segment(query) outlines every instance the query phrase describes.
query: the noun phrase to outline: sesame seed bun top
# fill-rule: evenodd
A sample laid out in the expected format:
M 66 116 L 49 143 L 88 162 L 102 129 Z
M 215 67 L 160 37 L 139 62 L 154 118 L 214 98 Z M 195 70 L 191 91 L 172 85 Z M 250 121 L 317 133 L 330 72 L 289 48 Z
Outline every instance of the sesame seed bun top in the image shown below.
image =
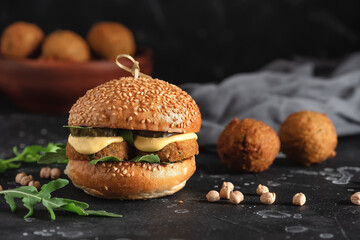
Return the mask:
M 120 79 L 107 82 L 87 91 L 85 95 L 77 100 L 77 102 L 71 107 L 68 123 L 69 126 L 81 126 L 111 128 L 120 128 L 134 130 L 142 130 L 183 133 L 196 132 L 200 131 L 201 121 L 201 115 L 198 107 L 194 100 L 187 93 L 176 86 L 167 82 L 157 79 L 125 77 Z

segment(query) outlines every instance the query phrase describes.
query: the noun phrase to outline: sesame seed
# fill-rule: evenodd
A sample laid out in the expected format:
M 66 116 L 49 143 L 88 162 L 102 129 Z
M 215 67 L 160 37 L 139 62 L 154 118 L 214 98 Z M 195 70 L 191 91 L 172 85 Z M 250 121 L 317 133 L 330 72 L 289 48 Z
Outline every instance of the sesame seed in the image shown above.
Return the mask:
M 70 110 L 68 125 L 73 126 L 78 126 L 83 125 L 91 127 L 108 127 L 106 119 L 111 116 L 112 122 L 112 128 L 121 128 L 134 129 L 137 122 L 134 121 L 129 123 L 133 117 L 138 115 L 131 116 L 132 112 L 139 114 L 142 112 L 150 112 L 143 123 L 155 123 L 146 125 L 146 130 L 153 131 L 168 131 L 171 127 L 173 132 L 192 132 L 197 131 L 200 127 L 200 120 L 201 116 L 198 107 L 193 99 L 185 92 L 174 85 L 158 79 L 149 79 L 140 77 L 136 79 L 132 77 L 122 77 L 124 78 L 114 80 L 107 82 L 87 91 L 83 97 L 79 98 Z M 160 116 L 164 119 L 181 119 L 181 124 L 171 126 L 171 122 L 159 124 L 154 118 Z M 122 119 L 126 119 L 125 123 Z
M 112 176 L 115 177 L 117 175 L 114 173 L 112 173 Z
M 107 191 L 108 190 L 108 186 L 104 186 L 104 189 Z

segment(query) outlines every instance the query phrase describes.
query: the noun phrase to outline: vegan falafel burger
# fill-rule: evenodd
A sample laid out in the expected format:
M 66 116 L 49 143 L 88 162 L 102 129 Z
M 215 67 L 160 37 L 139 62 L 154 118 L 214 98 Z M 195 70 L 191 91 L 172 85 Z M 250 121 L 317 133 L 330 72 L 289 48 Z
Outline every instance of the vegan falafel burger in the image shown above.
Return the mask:
M 201 115 L 197 105 L 190 95 L 173 84 L 157 79 L 135 75 L 135 77 L 125 77 L 107 82 L 87 91 L 85 95 L 77 100 L 69 112 L 68 126 L 70 130 L 70 134 L 66 148 L 66 155 L 69 160 L 67 168 L 67 174 L 75 186 L 96 197 L 122 199 L 147 199 L 160 197 L 173 194 L 183 188 L 186 182 L 193 174 L 196 168 L 194 156 L 198 154 L 197 134 L 201 125 Z

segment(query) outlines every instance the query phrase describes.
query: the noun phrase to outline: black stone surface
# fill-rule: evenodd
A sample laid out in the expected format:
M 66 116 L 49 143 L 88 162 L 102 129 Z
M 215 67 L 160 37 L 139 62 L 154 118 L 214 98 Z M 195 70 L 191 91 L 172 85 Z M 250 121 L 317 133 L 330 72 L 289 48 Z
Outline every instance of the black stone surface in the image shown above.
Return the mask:
M 158 199 L 134 201 L 104 200 L 88 196 L 70 184 L 64 188 L 55 192 L 53 196 L 71 198 L 89 203 L 91 209 L 98 210 L 102 209 L 125 215 L 121 218 L 84 217 L 61 211 L 56 211 L 56 220 L 52 222 L 45 208 L 37 207 L 33 216 L 27 219 L 22 218 L 27 212 L 19 200 L 17 210 L 12 213 L 2 196 L 0 200 L 0 239 L 141 239 L 302 239 L 360 239 L 360 207 L 351 204 L 350 197 L 353 193 L 360 190 L 360 151 L 359 147 L 360 135 L 347 137 L 340 138 L 336 157 L 319 165 L 304 167 L 290 163 L 283 158 L 278 158 L 268 171 L 257 174 L 241 174 L 229 172 L 220 162 L 215 152 L 202 149 L 197 159 L 197 170 L 184 189 L 174 195 Z M 49 142 L 65 142 L 69 131 L 61 126 L 66 124 L 66 116 L 14 115 L 0 115 L 0 157 L 10 157 L 12 145 L 23 146 L 33 144 L 45 144 Z M 223 181 L 232 181 L 237 189 L 244 193 L 245 199 L 240 205 L 233 205 L 224 200 L 216 203 L 208 203 L 205 198 L 206 193 L 212 189 L 220 190 Z M 43 184 L 48 181 L 39 178 L 40 165 L 33 164 L 24 164 L 20 169 L 10 170 L 0 176 L 0 183 L 4 189 L 17 187 L 14 178 L 16 173 L 23 170 L 31 174 Z M 266 185 L 278 195 L 275 204 L 270 206 L 261 204 L 255 190 L 258 184 Z M 292 196 L 299 191 L 307 195 L 307 204 L 301 207 L 291 205 Z M 62 170 L 65 166 L 58 165 Z

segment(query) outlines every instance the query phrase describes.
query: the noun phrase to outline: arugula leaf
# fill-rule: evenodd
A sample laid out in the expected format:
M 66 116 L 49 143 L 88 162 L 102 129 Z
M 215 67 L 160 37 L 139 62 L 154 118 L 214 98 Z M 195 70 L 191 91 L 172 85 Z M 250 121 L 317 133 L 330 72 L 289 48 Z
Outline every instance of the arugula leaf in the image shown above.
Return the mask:
M 22 152 L 18 151 L 17 147 L 13 147 L 13 152 L 15 156 L 15 157 L 8 159 L 0 159 L 0 173 L 4 173 L 7 170 L 11 168 L 19 168 L 22 164 L 18 162 L 24 162 L 28 163 L 35 162 L 41 158 L 44 154 L 57 151 L 57 149 L 61 148 L 62 145 L 60 144 L 49 143 L 46 147 L 43 147 L 39 145 L 33 145 L 25 147 Z
M 59 148 L 54 152 L 48 152 L 43 156 L 39 159 L 38 159 L 37 163 L 42 164 L 62 163 L 68 163 L 68 159 L 66 156 L 65 145 L 59 145 Z
M 94 165 L 98 163 L 99 162 L 105 162 L 109 161 L 116 162 L 121 162 L 125 160 L 121 159 L 111 156 L 107 156 L 99 159 L 96 159 L 89 161 L 88 165 L 89 163 L 89 165 L 92 164 Z
M 160 159 L 158 155 L 153 154 L 149 154 L 147 155 L 141 156 L 137 156 L 127 161 L 134 162 L 141 162 L 156 163 L 160 163 Z M 111 156 L 107 156 L 102 158 L 89 161 L 88 165 L 89 164 L 93 164 L 94 165 L 98 163 L 99 162 L 108 162 L 106 161 L 119 162 L 124 161 L 126 160 L 121 159 Z
M 130 160 L 128 161 L 138 162 L 140 162 L 144 161 L 142 162 L 155 163 L 160 163 L 160 159 L 158 155 L 152 154 L 147 154 L 149 155 L 137 156 Z
M 87 127 L 75 126 L 71 126 L 65 125 L 62 127 L 66 128 L 70 128 L 85 129 L 90 129 L 93 127 Z
M 120 130 L 119 132 L 121 136 L 126 142 L 132 146 L 134 146 L 134 142 L 133 133 L 131 130 L 127 130 L 123 129 L 124 130 Z
M 98 211 L 92 210 L 85 210 L 90 206 L 86 203 L 70 199 L 60 198 L 51 198 L 51 193 L 56 190 L 62 188 L 70 182 L 68 180 L 59 178 L 48 183 L 42 186 L 40 192 L 33 186 L 23 186 L 18 188 L 0 191 L 0 194 L 4 194 L 5 200 L 9 205 L 12 212 L 16 211 L 16 204 L 13 198 L 22 198 L 23 204 L 29 211 L 24 217 L 25 218 L 30 217 L 33 213 L 35 204 L 41 203 L 44 207 L 45 206 L 49 213 L 52 220 L 56 219 L 54 209 L 60 209 L 71 212 L 77 213 L 78 215 L 87 216 L 91 215 L 109 217 L 122 217 L 122 215 L 107 212 L 102 210 Z

